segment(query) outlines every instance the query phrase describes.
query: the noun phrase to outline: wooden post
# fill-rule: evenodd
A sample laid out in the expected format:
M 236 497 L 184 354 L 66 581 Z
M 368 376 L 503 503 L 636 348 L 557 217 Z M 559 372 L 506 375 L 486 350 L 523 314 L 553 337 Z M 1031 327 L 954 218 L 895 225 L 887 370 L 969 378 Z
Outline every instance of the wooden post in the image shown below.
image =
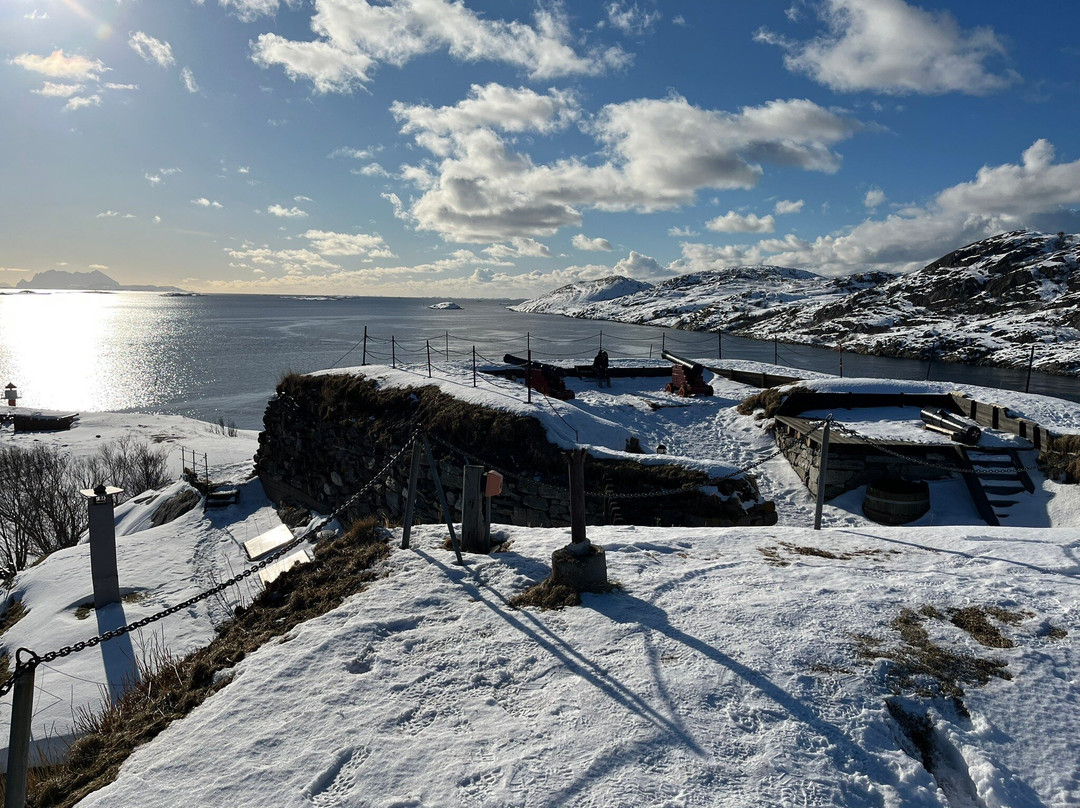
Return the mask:
M 472 348 L 472 386 L 475 388 L 477 384 L 476 351 L 475 344 Z
M 13 689 L 6 783 L 5 808 L 24 808 L 26 803 L 28 767 L 29 761 L 36 664 L 29 665 L 18 672 L 19 653 L 16 653 L 16 664 L 17 676 Z
M 931 348 L 928 360 L 927 370 L 926 371 L 925 380 L 929 380 L 931 371 L 932 364 L 934 356 L 935 349 Z
M 663 355 L 663 353 L 666 349 L 666 332 L 662 332 L 662 348 L 661 355 Z
M 461 538 L 462 550 L 466 552 L 486 554 L 490 553 L 490 542 L 483 507 L 483 466 L 473 465 L 465 465 L 463 469 L 462 508 L 462 534 Z
M 426 343 L 427 360 L 428 372 L 428 377 L 431 378 L 432 377 L 431 356 L 431 351 L 430 340 L 427 340 Z
M 460 546 L 453 524 L 452 517 L 438 471 L 426 435 L 422 439 L 429 470 L 432 477 L 443 513 L 445 523 L 449 531 L 453 548 L 456 556 L 458 565 L 466 565 L 461 555 Z
M 718 359 L 722 359 L 722 331 L 718 331 Z
M 419 471 L 423 448 L 419 439 L 414 437 L 410 466 L 407 497 L 403 523 L 401 549 L 408 549 L 415 510 L 415 503 Z
M 774 365 L 778 365 L 778 348 L 777 339 L 775 336 L 773 340 L 774 346 Z
M 1033 363 L 1035 350 L 1035 345 L 1032 344 L 1030 353 L 1025 386 L 1025 393 L 1029 392 L 1030 383 Z
M 364 328 L 363 340 L 362 361 L 362 365 L 366 365 L 367 346 L 368 334 L 367 329 L 367 325 Z
M 825 495 L 828 461 L 830 426 L 830 421 L 827 420 L 822 428 L 821 451 L 819 462 L 819 468 L 815 514 L 814 529 L 821 530 L 822 513 Z
M 843 348 L 842 343 L 838 343 L 839 353 L 839 374 L 842 379 L 844 375 L 843 366 Z
M 445 349 L 445 358 L 449 361 L 449 340 L 448 331 L 444 331 Z
M 395 338 L 392 334 L 391 340 L 392 350 L 392 367 L 396 369 L 396 345 Z
M 599 332 L 599 350 L 603 350 L 603 333 L 602 328 Z
M 586 506 L 584 484 L 584 468 L 586 453 L 584 449 L 577 448 L 566 454 L 568 464 L 570 497 L 571 536 L 573 545 L 583 554 L 587 549 L 589 542 L 586 533 Z

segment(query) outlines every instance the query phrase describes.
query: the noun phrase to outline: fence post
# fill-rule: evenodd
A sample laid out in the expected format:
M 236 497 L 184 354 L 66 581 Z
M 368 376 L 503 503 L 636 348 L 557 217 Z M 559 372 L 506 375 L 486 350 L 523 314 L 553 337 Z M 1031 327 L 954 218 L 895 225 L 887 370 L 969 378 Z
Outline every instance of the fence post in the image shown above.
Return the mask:
M 1032 344 L 1030 353 L 1025 386 L 1025 393 L 1029 392 L 1035 349 L 1035 345 Z
M 422 439 L 429 470 L 434 483 L 446 525 L 449 531 L 453 548 L 455 553 L 458 565 L 465 566 L 460 550 L 460 546 L 456 532 L 453 525 L 452 514 L 450 510 L 440 478 L 438 468 L 434 460 L 429 443 L 425 434 Z
M 934 356 L 935 349 L 932 347 L 929 354 L 928 363 L 925 378 L 925 380 L 929 380 L 931 371 L 932 364 Z
M 415 504 L 420 463 L 423 450 L 423 446 L 418 438 L 414 438 L 409 473 L 408 491 L 403 522 L 401 549 L 408 549 L 415 510 Z
M 445 349 L 445 358 L 449 361 L 449 340 L 448 331 L 444 331 Z
M 842 342 L 838 343 L 839 353 L 839 374 L 842 379 L 844 375 L 843 362 L 843 347 Z
M 395 338 L 392 334 L 391 340 L 392 352 L 392 368 L 396 369 L 396 345 Z
M 428 373 L 428 377 L 431 378 L 432 376 L 431 359 L 431 353 L 430 340 L 427 340 L 426 343 L 427 361 Z
M 603 333 L 602 328 L 599 332 L 599 350 L 603 350 Z
M 830 427 L 830 421 L 826 420 L 822 428 L 821 451 L 819 462 L 819 468 L 815 513 L 814 530 L 821 530 L 822 513 L 825 495 L 826 479 L 827 475 Z
M 367 325 L 364 328 L 363 340 L 362 361 L 362 365 L 366 365 L 367 343 L 368 338 Z
M 13 691 L 6 780 L 5 808 L 24 808 L 26 801 L 32 715 L 36 667 L 36 657 L 30 664 L 22 665 L 19 658 L 26 649 L 19 649 L 16 653 L 16 676 Z
M 722 331 L 718 331 L 718 359 L 722 360 L 723 356 L 722 355 Z
M 773 340 L 774 346 L 774 365 L 778 365 L 778 348 L 777 339 L 775 336 Z
M 462 503 L 462 533 L 461 540 L 462 550 L 466 552 L 486 554 L 490 552 L 490 541 L 483 509 L 483 481 L 484 467 L 477 465 L 464 465 L 463 470 Z
M 531 378 L 532 361 L 531 360 L 531 347 L 529 347 L 527 354 L 527 362 L 525 372 L 525 378 L 527 390 L 527 402 L 531 403 L 532 399 Z
M 476 353 L 475 347 L 475 344 L 472 348 L 472 386 L 475 388 L 477 385 Z

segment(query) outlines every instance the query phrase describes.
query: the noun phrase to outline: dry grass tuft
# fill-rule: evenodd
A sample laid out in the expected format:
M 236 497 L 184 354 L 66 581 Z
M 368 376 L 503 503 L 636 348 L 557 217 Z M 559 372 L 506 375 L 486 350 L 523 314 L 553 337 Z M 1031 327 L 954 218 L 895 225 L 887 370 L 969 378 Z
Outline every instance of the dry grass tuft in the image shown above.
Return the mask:
M 230 681 L 228 670 L 266 642 L 289 632 L 298 624 L 329 611 L 377 577 L 376 564 L 390 554 L 389 546 L 377 533 L 373 518 L 355 522 L 343 536 L 315 545 L 314 562 L 290 569 L 261 592 L 247 608 L 237 608 L 235 616 L 218 628 L 218 635 L 210 645 L 179 660 L 165 653 L 151 654 L 140 663 L 140 680 L 101 712 L 78 715 L 77 728 L 83 734 L 70 747 L 65 763 L 40 775 L 32 787 L 28 806 L 72 806 L 88 794 L 113 781 L 123 761 L 139 745 L 151 740 L 173 721 L 183 717 Z
M 550 577 L 528 589 L 524 592 L 510 599 L 509 605 L 517 609 L 530 607 L 542 610 L 557 610 L 568 607 L 580 605 L 581 601 L 580 595 L 568 586 L 554 582 Z
M 800 386 L 790 387 L 782 386 L 766 388 L 743 400 L 737 407 L 737 412 L 744 415 L 750 415 L 760 411 L 764 412 L 757 417 L 761 419 L 772 418 L 787 397 L 795 393 L 812 393 L 810 389 Z

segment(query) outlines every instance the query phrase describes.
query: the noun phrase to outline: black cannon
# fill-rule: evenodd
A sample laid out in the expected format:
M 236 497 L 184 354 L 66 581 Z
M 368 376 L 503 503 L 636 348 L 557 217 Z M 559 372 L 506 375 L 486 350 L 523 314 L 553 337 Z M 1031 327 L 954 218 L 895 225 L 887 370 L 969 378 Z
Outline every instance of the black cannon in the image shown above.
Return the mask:
M 563 400 L 574 399 L 574 392 L 567 389 L 563 380 L 567 375 L 567 371 L 562 368 L 544 363 L 520 358 L 509 353 L 504 355 L 503 362 L 524 368 L 528 385 L 542 394 Z
M 703 377 L 704 367 L 700 364 L 677 356 L 664 349 L 661 353 L 662 358 L 672 362 L 672 380 L 665 387 L 666 392 L 678 394 L 685 397 L 690 395 L 713 396 L 713 387 L 704 382 Z
M 963 443 L 973 445 L 978 443 L 981 433 L 981 429 L 958 415 L 941 408 L 923 408 L 921 412 L 921 418 L 926 428 L 946 435 L 952 440 Z

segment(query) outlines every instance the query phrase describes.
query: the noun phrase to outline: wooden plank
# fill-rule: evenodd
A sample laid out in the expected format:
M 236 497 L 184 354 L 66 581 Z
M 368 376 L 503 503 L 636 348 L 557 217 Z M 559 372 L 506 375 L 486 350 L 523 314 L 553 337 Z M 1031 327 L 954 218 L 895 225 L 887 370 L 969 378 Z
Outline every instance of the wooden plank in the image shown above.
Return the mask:
M 292 567 L 301 564 L 308 563 L 314 559 L 310 552 L 305 548 L 301 548 L 295 552 L 269 565 L 265 568 L 259 571 L 259 575 L 264 585 L 269 585 L 278 577 Z
M 243 547 L 249 559 L 254 561 L 284 546 L 293 540 L 294 536 L 290 528 L 286 525 L 282 524 L 244 543 Z

